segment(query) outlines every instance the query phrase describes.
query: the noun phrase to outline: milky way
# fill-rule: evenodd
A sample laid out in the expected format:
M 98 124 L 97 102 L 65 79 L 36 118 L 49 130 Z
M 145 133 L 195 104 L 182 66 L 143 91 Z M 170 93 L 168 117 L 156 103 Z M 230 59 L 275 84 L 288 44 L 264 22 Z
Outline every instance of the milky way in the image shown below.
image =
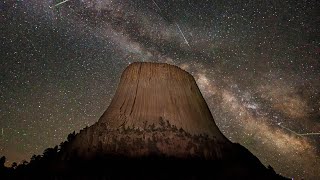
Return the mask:
M 41 0 L 17 1 L 0 1 L 1 17 L 1 50 L 0 125 L 1 129 L 0 142 L 0 153 L 8 158 L 8 165 L 15 161 L 29 160 L 32 154 L 41 154 L 45 148 L 54 146 L 65 140 L 68 134 L 95 123 L 108 106 L 115 91 L 121 73 L 127 65 L 135 61 L 165 62 L 176 65 L 189 72 L 194 76 L 209 106 L 217 124 L 226 137 L 245 146 L 266 165 L 270 165 L 279 173 L 288 177 L 314 179 L 319 179 L 320 155 L 320 62 L 319 1 L 297 1 L 293 3 L 281 1 L 247 1 L 240 4 L 236 1 L 205 1 L 187 0 L 183 1 L 137 0 L 75 0 L 63 1 Z

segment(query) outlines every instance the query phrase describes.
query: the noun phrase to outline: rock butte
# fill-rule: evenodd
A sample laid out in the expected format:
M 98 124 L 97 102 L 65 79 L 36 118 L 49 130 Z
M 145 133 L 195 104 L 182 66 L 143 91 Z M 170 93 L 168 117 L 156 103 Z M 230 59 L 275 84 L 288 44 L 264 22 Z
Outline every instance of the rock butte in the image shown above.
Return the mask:
M 133 128 L 137 128 L 142 130 L 147 126 L 154 125 L 156 128 L 160 126 L 161 121 L 169 122 L 170 124 L 175 126 L 179 129 L 181 128 L 185 131 L 193 135 L 204 134 L 214 138 L 220 141 L 228 141 L 219 130 L 215 123 L 211 113 L 192 75 L 176 66 L 162 63 L 133 63 L 126 68 L 121 77 L 119 85 L 111 104 L 99 120 L 99 123 L 105 123 L 108 128 L 120 128 L 121 126 Z
M 175 66 L 161 63 L 131 63 L 124 71 L 121 77 L 119 85 L 115 94 L 109 106 L 97 123 L 80 131 L 76 136 L 68 145 L 63 154 L 62 159 L 69 159 L 75 157 L 80 157 L 86 159 L 91 159 L 98 156 L 104 156 L 112 154 L 134 157 L 147 157 L 151 155 L 163 155 L 173 157 L 202 157 L 206 159 L 220 159 L 229 155 L 226 152 L 232 149 L 232 143 L 221 133 L 216 125 L 209 109 L 193 77 L 185 71 Z

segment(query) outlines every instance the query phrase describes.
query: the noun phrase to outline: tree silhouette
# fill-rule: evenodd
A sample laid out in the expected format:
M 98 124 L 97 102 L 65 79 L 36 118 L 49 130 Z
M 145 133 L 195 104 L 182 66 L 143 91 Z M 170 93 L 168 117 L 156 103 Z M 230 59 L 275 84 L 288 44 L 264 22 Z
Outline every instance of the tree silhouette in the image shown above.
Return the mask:
M 0 167 L 1 169 L 5 168 L 5 165 L 4 165 L 6 161 L 6 157 L 4 156 L 3 155 L 0 159 Z
M 3 155 L 0 159 L 0 179 L 6 179 L 9 174 L 9 170 L 10 170 L 9 168 L 5 167 L 6 157 L 4 156 Z
M 76 134 L 75 135 L 75 131 L 72 132 L 74 133 L 70 133 L 67 138 L 67 141 L 70 142 L 73 140 Z
M 17 165 L 16 161 L 15 163 L 14 161 L 11 166 L 12 169 L 16 169 Z
M 55 148 L 48 148 L 44 150 L 43 155 L 43 159 L 46 160 L 52 160 L 57 156 L 58 152 L 58 146 L 53 147 Z
M 22 161 L 22 165 L 26 166 L 28 163 L 28 161 L 24 160 Z
M 31 162 L 38 161 L 42 160 L 41 159 L 41 156 L 39 155 L 33 155 L 31 158 Z
M 64 150 L 69 142 L 70 142 L 74 139 L 76 135 L 75 131 L 74 131 L 67 136 L 67 141 L 61 142 L 59 146 L 60 148 L 60 150 Z

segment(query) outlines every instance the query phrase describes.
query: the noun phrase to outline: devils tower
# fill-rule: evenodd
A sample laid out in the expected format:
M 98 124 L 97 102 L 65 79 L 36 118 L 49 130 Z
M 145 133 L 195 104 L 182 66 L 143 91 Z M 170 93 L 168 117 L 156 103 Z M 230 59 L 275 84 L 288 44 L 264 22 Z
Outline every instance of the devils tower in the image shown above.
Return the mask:
M 257 158 L 241 145 L 230 142 L 220 131 L 216 125 L 209 109 L 193 77 L 187 72 L 175 66 L 161 63 L 132 63 L 124 71 L 113 99 L 107 109 L 96 123 L 83 129 L 76 135 L 68 136 L 68 141 L 61 143 L 59 151 L 55 150 L 53 154 L 30 162 L 29 169 L 29 174 L 22 171 L 18 177 L 28 178 L 57 179 L 232 179 L 283 179 L 270 168 L 265 168 Z M 35 176 L 33 172 L 41 172 L 45 175 Z M 45 153 L 49 155 L 52 150 Z
M 70 145 L 65 158 L 76 155 L 88 159 L 98 155 L 110 154 L 108 153 L 133 157 L 145 157 L 151 155 L 159 155 L 173 157 L 201 157 L 207 159 L 218 159 L 223 157 L 223 149 L 230 147 L 231 143 L 220 131 L 216 125 L 209 109 L 193 77 L 187 72 L 175 66 L 162 63 L 131 63 L 124 71 L 121 77 L 119 85 L 113 98 L 109 106 L 97 123 L 81 132 Z M 194 137 L 199 137 L 196 141 Z
M 226 141 L 226 139 L 219 130 L 215 123 L 208 107 L 193 77 L 185 71 L 175 66 L 166 64 L 150 63 L 133 63 L 124 71 L 121 77 L 120 83 L 115 95 L 110 105 L 98 122 L 104 123 L 111 128 L 118 128 L 122 126 L 136 128 L 143 130 L 145 126 L 153 125 L 159 127 L 160 119 L 167 121 L 178 128 L 181 128 L 187 132 L 194 135 L 199 134 L 205 134 L 220 141 Z

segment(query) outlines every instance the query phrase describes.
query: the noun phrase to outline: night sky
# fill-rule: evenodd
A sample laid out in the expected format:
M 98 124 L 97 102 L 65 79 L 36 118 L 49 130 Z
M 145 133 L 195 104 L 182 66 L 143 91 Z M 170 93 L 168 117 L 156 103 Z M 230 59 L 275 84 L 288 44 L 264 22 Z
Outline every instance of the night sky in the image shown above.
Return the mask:
M 1 40 L 0 85 L 0 155 L 6 155 L 9 166 L 15 161 L 29 160 L 33 154 L 41 154 L 45 148 L 52 147 L 65 140 L 68 134 L 79 130 L 96 122 L 108 106 L 115 92 L 121 73 L 127 65 L 135 61 L 164 62 L 176 65 L 191 73 L 195 78 L 210 108 L 216 123 L 226 137 L 245 146 L 266 165 L 271 165 L 277 172 L 288 177 L 314 179 L 320 178 L 320 14 L 320 0 L 290 1 L 229 1 L 202 0 L 68 0 L 1 0 L 0 5 Z

